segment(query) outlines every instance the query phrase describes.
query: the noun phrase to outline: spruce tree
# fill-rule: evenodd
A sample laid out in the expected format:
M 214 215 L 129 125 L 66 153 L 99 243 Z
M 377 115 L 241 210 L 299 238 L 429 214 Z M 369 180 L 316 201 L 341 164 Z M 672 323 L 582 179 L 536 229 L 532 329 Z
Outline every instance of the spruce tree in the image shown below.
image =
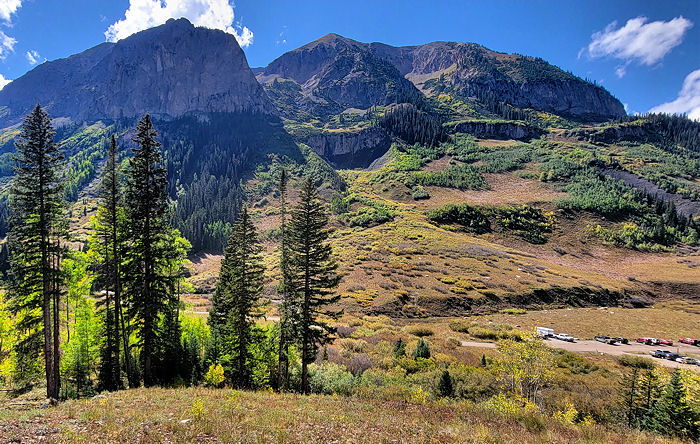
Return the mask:
M 255 320 L 263 315 L 260 309 L 262 305 L 260 297 L 263 289 L 263 277 L 264 269 L 261 256 L 262 248 L 258 240 L 256 231 L 246 207 L 244 207 L 234 227 L 224 254 L 212 309 L 212 329 L 216 329 L 224 354 L 229 355 L 229 373 L 232 384 L 237 387 L 247 388 L 252 386 L 251 372 L 253 365 L 252 347 L 255 333 Z
M 664 388 L 663 395 L 655 404 L 650 413 L 650 417 L 646 427 L 659 433 L 673 436 L 693 442 L 700 437 L 700 415 L 689 403 L 687 397 L 686 389 L 683 383 L 680 371 L 677 370 L 673 372 L 669 381 Z
M 15 176 L 10 188 L 10 207 L 11 211 L 9 240 L 11 248 L 11 269 L 12 275 L 11 290 L 13 311 L 18 314 L 18 331 L 26 332 L 16 344 L 21 370 L 37 358 L 41 347 L 41 337 L 43 334 L 43 349 L 47 387 L 47 397 L 56 399 L 59 395 L 60 385 L 59 368 L 60 356 L 59 309 L 61 285 L 60 264 L 60 243 L 63 227 L 63 195 L 62 170 L 64 166 L 63 154 L 53 140 L 55 132 L 48 116 L 38 104 L 25 119 L 16 142 L 15 167 Z
M 291 286 L 298 295 L 299 301 L 299 337 L 302 359 L 301 392 L 309 394 L 308 364 L 314 361 L 318 346 L 327 343 L 335 329 L 322 320 L 321 316 L 332 317 L 337 314 L 328 310 L 327 306 L 338 301 L 341 296 L 332 294 L 332 290 L 339 284 L 340 277 L 336 272 L 338 264 L 333 260 L 331 246 L 327 243 L 330 233 L 327 227 L 328 217 L 311 178 L 307 178 L 302 188 L 299 202 L 292 212 L 288 235 L 289 261 Z
M 418 342 L 415 350 L 413 354 L 413 358 L 416 359 L 418 358 L 429 359 L 431 355 L 430 349 L 428 344 L 421 337 Z
M 438 391 L 441 397 L 449 397 L 453 396 L 454 392 L 453 384 L 452 382 L 452 378 L 448 370 L 444 370 L 441 375 L 440 379 L 438 383 Z
M 157 383 L 154 366 L 157 365 L 159 322 L 167 310 L 171 295 L 174 290 L 172 279 L 168 271 L 168 258 L 170 254 L 172 229 L 168 219 L 167 177 L 158 143 L 156 139 L 157 133 L 153 127 L 150 117 L 147 113 L 137 124 L 136 135 L 133 140 L 139 146 L 132 149 L 134 154 L 129 163 L 126 176 L 126 227 L 127 247 L 124 252 L 123 266 L 124 270 L 124 290 L 128 297 L 129 315 L 135 327 L 140 347 L 139 360 L 145 386 L 151 386 Z
M 126 372 L 130 387 L 134 385 L 128 341 L 128 332 L 126 331 L 121 302 L 121 264 L 124 245 L 124 211 L 122 199 L 122 187 L 120 180 L 117 144 L 114 136 L 111 136 L 105 170 L 101 185 L 100 203 L 94 225 L 96 245 L 93 246 L 101 259 L 99 266 L 99 283 L 104 291 L 103 310 L 104 341 L 101 348 L 101 361 L 99 377 L 101 387 L 107 390 L 115 390 L 121 387 L 121 375 L 120 348 L 123 347 Z
M 280 390 L 288 386 L 289 372 L 289 345 L 293 343 L 297 333 L 297 327 L 299 320 L 297 295 L 291 286 L 289 252 L 287 241 L 287 175 L 284 169 L 280 173 L 278 190 L 280 197 L 280 261 L 281 281 L 279 287 L 281 294 L 281 301 L 279 310 L 280 316 L 279 326 L 280 330 L 277 376 L 277 386 Z

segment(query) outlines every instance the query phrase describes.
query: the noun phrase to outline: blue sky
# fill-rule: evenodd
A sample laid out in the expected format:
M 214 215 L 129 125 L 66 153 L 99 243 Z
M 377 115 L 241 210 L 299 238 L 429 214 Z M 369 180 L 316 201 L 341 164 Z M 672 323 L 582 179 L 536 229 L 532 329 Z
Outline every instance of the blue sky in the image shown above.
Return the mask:
M 700 119 L 700 0 L 636 0 L 575 1 L 513 0 L 467 1 L 447 0 L 321 0 L 309 1 L 255 0 L 170 0 L 165 4 L 158 0 L 0 0 L 0 74 L 6 79 L 15 79 L 40 62 L 68 56 L 110 39 L 114 40 L 174 17 L 185 16 L 196 24 L 222 29 L 236 35 L 243 46 L 251 66 L 264 66 L 279 55 L 331 32 L 365 42 L 378 41 L 394 45 L 411 45 L 440 40 L 476 42 L 494 50 L 538 56 L 576 74 L 599 82 L 629 107 L 629 112 L 644 112 L 663 104 L 658 110 L 669 112 L 686 112 Z

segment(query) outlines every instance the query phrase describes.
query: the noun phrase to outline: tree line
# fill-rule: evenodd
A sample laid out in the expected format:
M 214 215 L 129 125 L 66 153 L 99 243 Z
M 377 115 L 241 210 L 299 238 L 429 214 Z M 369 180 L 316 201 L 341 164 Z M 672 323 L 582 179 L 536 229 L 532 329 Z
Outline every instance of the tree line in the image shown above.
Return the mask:
M 98 390 L 116 390 L 128 387 L 200 382 L 208 365 L 210 372 L 222 369 L 225 382 L 238 387 L 255 387 L 261 349 L 266 349 L 267 382 L 276 387 L 290 389 L 290 355 L 301 354 L 301 392 L 308 393 L 308 364 L 314 361 L 319 346 L 327 342 L 334 330 L 327 322 L 335 315 L 325 307 L 339 299 L 333 292 L 340 279 L 328 243 L 327 216 L 312 179 L 304 180 L 299 204 L 287 216 L 287 175 L 283 170 L 278 183 L 281 209 L 280 283 L 280 321 L 271 329 L 260 328 L 255 321 L 263 315 L 263 283 L 262 246 L 248 210 L 244 205 L 231 229 L 208 321 L 211 333 L 208 337 L 184 330 L 180 293 L 184 283 L 184 265 L 191 244 L 173 226 L 173 210 L 168 195 L 168 174 L 156 133 L 148 113 L 136 125 L 131 158 L 121 161 L 115 137 L 111 137 L 101 183 L 97 213 L 91 220 L 88 246 L 75 250 L 69 227 L 64 192 L 67 165 L 62 151 L 54 141 L 55 131 L 46 112 L 38 105 L 24 121 L 16 141 L 15 174 L 9 193 L 9 307 L 16 332 L 12 345 L 15 379 L 29 380 L 43 369 L 48 399 L 84 394 L 92 386 L 91 373 L 96 374 Z

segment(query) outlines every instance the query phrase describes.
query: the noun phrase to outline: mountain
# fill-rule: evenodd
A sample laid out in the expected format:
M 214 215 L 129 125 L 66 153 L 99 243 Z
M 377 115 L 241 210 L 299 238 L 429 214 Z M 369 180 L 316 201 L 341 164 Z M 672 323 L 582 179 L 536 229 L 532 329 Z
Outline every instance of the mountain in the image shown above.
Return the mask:
M 419 103 L 422 99 L 422 95 L 418 90 L 393 64 L 367 50 L 367 45 L 333 34 L 329 34 L 317 40 L 285 54 L 276 59 L 257 75 L 258 80 L 266 86 L 268 93 L 282 111 L 291 116 L 298 110 L 316 115 L 337 114 L 348 108 L 366 109 L 374 105 L 387 105 L 393 103 Z
M 345 108 L 366 108 L 370 106 L 404 102 L 417 102 L 416 91 L 420 90 L 429 97 L 445 92 L 454 93 L 466 98 L 472 97 L 483 102 L 501 101 L 519 108 L 530 108 L 572 117 L 602 120 L 625 116 L 624 106 L 602 87 L 579 78 L 541 59 L 514 54 L 499 53 L 473 43 L 435 42 L 417 46 L 395 47 L 380 43 L 362 43 L 330 33 L 320 39 L 287 53 L 272 62 L 257 76 L 273 99 L 283 110 L 296 105 L 306 111 L 325 107 L 336 112 Z M 280 86 L 282 79 L 293 82 L 293 85 Z M 408 87 L 404 80 L 410 81 L 416 89 Z
M 0 93 L 0 106 L 4 107 L 0 123 L 13 123 L 22 117 L 37 103 L 41 103 L 53 118 L 65 117 L 75 122 L 138 117 L 148 111 L 156 117 L 173 118 L 192 112 L 233 112 L 246 111 L 269 114 L 274 112 L 274 108 L 251 72 L 244 54 L 234 36 L 217 30 L 195 27 L 187 19 L 170 20 L 164 25 L 146 30 L 114 43 L 104 43 L 70 57 L 44 63 L 7 85 Z

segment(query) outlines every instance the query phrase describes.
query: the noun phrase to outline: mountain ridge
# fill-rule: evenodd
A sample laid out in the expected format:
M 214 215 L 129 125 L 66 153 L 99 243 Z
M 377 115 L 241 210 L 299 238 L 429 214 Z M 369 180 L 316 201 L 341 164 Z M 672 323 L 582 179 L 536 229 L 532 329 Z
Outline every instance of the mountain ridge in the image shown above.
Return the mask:
M 339 57 L 346 51 L 368 54 L 390 63 L 399 73 L 427 96 L 435 96 L 446 90 L 467 97 L 473 96 L 483 101 L 490 93 L 498 100 L 520 108 L 529 108 L 578 117 L 593 117 L 596 121 L 626 116 L 623 105 L 604 88 L 586 81 L 539 58 L 496 52 L 475 43 L 437 41 L 419 45 L 397 47 L 379 42 L 363 43 L 332 33 L 281 55 L 256 75 L 258 79 L 270 92 L 270 81 L 275 78 L 292 80 L 303 86 L 329 66 L 327 60 Z M 313 88 L 306 88 L 307 92 L 314 93 Z
M 0 105 L 6 106 L 0 122 L 12 123 L 22 116 L 36 103 L 42 103 L 53 118 L 66 117 L 75 122 L 136 117 L 146 112 L 166 118 L 178 117 L 189 112 L 228 112 L 249 111 L 274 115 L 275 110 L 251 72 L 244 54 L 234 36 L 221 31 L 195 27 L 187 19 L 171 20 L 166 24 L 140 32 L 114 43 L 104 43 L 69 57 L 44 63 L 7 85 L 0 93 Z M 216 51 L 205 51 L 205 47 L 214 47 Z

